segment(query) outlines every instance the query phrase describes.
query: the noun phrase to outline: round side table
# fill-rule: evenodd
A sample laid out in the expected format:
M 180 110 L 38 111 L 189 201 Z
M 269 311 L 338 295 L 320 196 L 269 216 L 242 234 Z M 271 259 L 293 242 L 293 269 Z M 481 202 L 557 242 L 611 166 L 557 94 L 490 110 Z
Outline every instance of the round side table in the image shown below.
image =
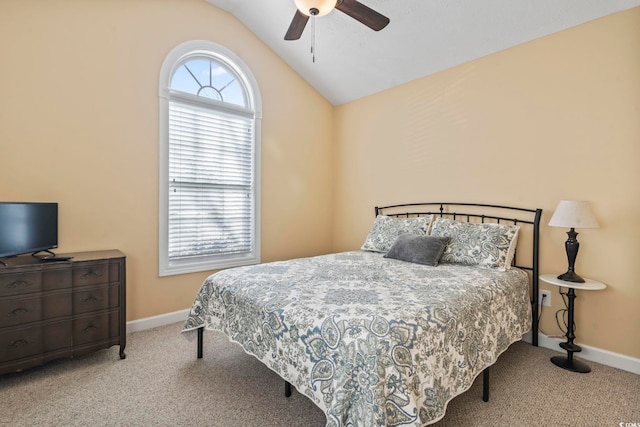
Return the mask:
M 605 284 L 594 280 L 585 278 L 585 283 L 570 282 L 558 279 L 556 274 L 546 274 L 539 276 L 540 280 L 551 285 L 568 288 L 567 296 L 568 300 L 567 309 L 568 317 L 566 337 L 567 341 L 559 344 L 561 348 L 567 351 L 567 356 L 555 356 L 551 358 L 552 363 L 562 368 L 573 372 L 586 373 L 592 371 L 586 363 L 573 359 L 573 354 L 582 350 L 581 347 L 573 342 L 575 338 L 574 332 L 575 328 L 574 315 L 574 301 L 576 297 L 575 292 L 576 289 L 587 290 L 601 290 L 606 288 Z

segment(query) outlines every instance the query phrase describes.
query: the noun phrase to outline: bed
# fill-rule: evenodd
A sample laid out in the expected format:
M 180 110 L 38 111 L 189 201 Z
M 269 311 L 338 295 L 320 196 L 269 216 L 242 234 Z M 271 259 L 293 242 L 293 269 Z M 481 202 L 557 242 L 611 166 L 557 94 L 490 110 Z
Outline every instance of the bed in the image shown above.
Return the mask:
M 199 358 L 203 357 L 202 344 L 204 329 L 221 331 L 285 380 L 287 396 L 292 385 L 325 412 L 328 427 L 354 426 L 421 426 L 434 423 L 444 416 L 448 402 L 471 387 L 476 377 L 483 372 L 483 400 L 488 400 L 489 368 L 507 348 L 531 330 L 532 345 L 537 345 L 538 245 L 541 210 L 491 205 L 437 202 L 376 207 L 374 224 L 361 250 L 228 269 L 209 276 L 201 286 L 183 328 L 184 333 L 197 333 Z

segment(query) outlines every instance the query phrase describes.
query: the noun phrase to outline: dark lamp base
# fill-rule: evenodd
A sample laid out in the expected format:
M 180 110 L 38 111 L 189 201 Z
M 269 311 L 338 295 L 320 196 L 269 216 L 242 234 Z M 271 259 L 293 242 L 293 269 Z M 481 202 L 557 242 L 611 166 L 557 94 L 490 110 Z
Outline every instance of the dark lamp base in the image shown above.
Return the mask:
M 584 363 L 580 361 L 574 359 L 570 361 L 567 357 L 561 356 L 555 356 L 550 359 L 555 365 L 569 371 L 581 373 L 587 373 L 591 371 L 590 367 Z
M 564 281 L 578 283 L 585 283 L 585 280 L 578 275 L 574 272 L 570 270 L 558 276 L 557 278 Z

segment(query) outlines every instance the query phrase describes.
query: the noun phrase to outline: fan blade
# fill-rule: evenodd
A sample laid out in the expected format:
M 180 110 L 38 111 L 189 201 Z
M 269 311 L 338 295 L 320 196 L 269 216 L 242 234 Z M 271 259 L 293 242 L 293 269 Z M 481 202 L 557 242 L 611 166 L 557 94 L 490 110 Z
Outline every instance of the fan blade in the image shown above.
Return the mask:
M 301 36 L 308 20 L 310 17 L 302 13 L 298 10 L 296 10 L 296 14 L 294 16 L 285 36 L 284 40 L 298 40 Z
M 388 18 L 356 0 L 338 0 L 336 8 L 342 12 L 357 20 L 363 24 L 376 31 L 380 30 L 387 26 L 390 21 Z

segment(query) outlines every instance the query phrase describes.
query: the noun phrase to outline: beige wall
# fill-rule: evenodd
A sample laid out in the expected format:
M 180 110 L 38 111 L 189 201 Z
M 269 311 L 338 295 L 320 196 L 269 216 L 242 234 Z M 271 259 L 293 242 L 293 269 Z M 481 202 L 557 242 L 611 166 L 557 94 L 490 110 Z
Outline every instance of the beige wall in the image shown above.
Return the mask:
M 334 250 L 354 249 L 361 245 L 373 220 L 373 205 L 442 200 L 493 203 L 544 209 L 541 237 L 541 273 L 566 271 L 565 230 L 546 226 L 559 199 L 589 199 L 602 228 L 578 230 L 581 247 L 576 266 L 577 272 L 608 284 L 605 291 L 578 291 L 576 302 L 577 342 L 634 357 L 640 356 L 640 177 L 640 7 L 534 41 L 336 108 L 335 120 L 336 156 Z M 552 309 L 543 311 L 542 328 L 547 334 L 559 334 L 553 315 L 563 305 L 555 287 L 542 285 L 552 291 Z
M 118 248 L 128 256 L 128 320 L 132 320 L 187 308 L 207 273 L 157 278 L 158 134 L 158 76 L 163 59 L 172 48 L 186 40 L 207 39 L 231 49 L 250 67 L 260 86 L 264 114 L 262 134 L 262 254 L 265 261 L 357 248 L 362 243 L 373 218 L 373 206 L 387 203 L 438 200 L 489 202 L 543 208 L 545 225 L 560 198 L 589 199 L 603 228 L 579 231 L 582 246 L 576 266 L 579 273 L 608 283 L 607 291 L 577 293 L 578 342 L 640 358 L 640 286 L 635 278 L 640 277 L 640 168 L 640 8 L 607 17 L 334 109 L 235 18 L 201 0 L 80 1 L 76 0 L 2 0 L 0 6 L 0 200 L 59 201 L 61 252 Z M 542 272 L 555 272 L 565 269 L 564 230 L 542 227 Z M 554 288 L 552 309 L 543 312 L 542 329 L 549 334 L 558 334 L 552 315 L 562 304 Z
M 262 257 L 264 261 L 329 252 L 331 248 L 332 156 L 331 132 L 333 107 L 232 16 L 201 0 L 125 0 L 117 1 L 41 0 L 1 0 L 0 13 L 0 200 L 57 201 L 60 205 L 60 252 L 118 248 L 127 255 L 128 271 L 127 319 L 132 320 L 188 308 L 207 273 L 158 278 L 158 81 L 161 64 L 170 50 L 186 40 L 209 39 L 232 50 L 250 67 L 258 83 L 263 100 L 262 157 Z

